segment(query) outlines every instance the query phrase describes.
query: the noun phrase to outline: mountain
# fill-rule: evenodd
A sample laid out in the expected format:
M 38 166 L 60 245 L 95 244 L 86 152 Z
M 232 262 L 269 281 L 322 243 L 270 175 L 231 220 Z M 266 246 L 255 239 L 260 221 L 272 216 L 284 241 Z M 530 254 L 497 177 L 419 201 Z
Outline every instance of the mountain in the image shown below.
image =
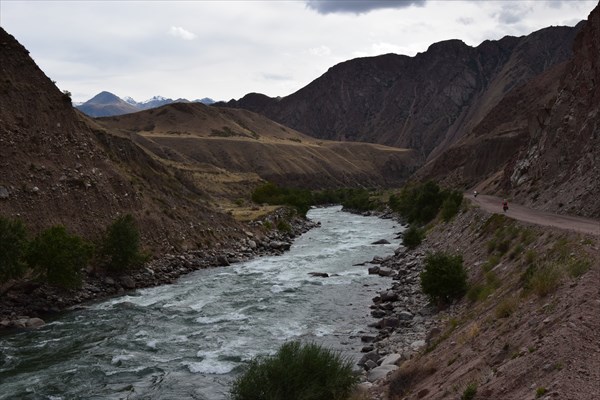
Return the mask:
M 93 117 L 101 117 L 128 114 L 143 110 L 154 108 L 173 103 L 189 103 L 189 100 L 182 98 L 174 100 L 170 98 L 166 98 L 161 96 L 155 96 L 143 102 L 138 102 L 129 96 L 122 99 L 115 95 L 109 92 L 103 91 L 89 100 L 83 103 L 74 106 L 87 115 Z M 213 104 L 214 100 L 206 98 L 191 101 L 206 104 Z
M 121 99 L 115 95 L 107 91 L 103 91 L 95 96 L 91 99 L 76 107 L 78 109 L 87 115 L 93 117 L 98 117 L 110 115 L 120 115 L 139 111 L 139 108 Z
M 402 184 L 419 165 L 419 159 L 414 151 L 371 144 L 327 141 L 315 139 L 247 110 L 211 107 L 198 103 L 174 103 L 159 108 L 126 115 L 100 118 L 95 121 L 108 130 L 130 136 L 147 151 L 166 162 L 176 162 L 189 170 L 198 170 L 199 166 L 210 166 L 238 174 L 253 173 L 264 179 L 286 186 L 312 188 L 316 189 L 329 187 L 366 186 L 370 187 L 395 186 Z M 210 194 L 214 189 L 214 181 L 202 189 Z
M 600 12 L 597 7 L 590 15 L 588 22 L 575 39 L 572 59 L 554 67 L 505 96 L 481 121 L 460 140 L 418 171 L 417 178 L 441 180 L 452 186 L 478 187 L 480 191 L 497 194 L 536 208 L 561 213 L 577 214 L 596 217 L 600 216 L 600 200 L 597 195 L 600 190 L 600 139 L 598 133 L 598 116 L 600 112 L 600 91 L 594 83 L 600 81 Z
M 9 218 L 21 218 L 34 234 L 52 225 L 63 224 L 70 231 L 91 239 L 96 238 L 117 216 L 129 213 L 134 215 L 140 227 L 143 242 L 157 252 L 218 240 L 227 233 L 216 233 L 207 238 L 205 228 L 217 225 L 237 233 L 241 226 L 233 218 L 209 206 L 206 193 L 202 193 L 189 180 L 185 171 L 180 171 L 157 161 L 127 136 L 107 131 L 72 107 L 70 98 L 61 92 L 30 58 L 29 52 L 4 30 L 0 28 L 0 133 L 0 215 Z M 95 97 L 98 102 L 115 102 L 115 97 L 109 93 L 102 93 Z
M 295 93 L 279 99 L 252 92 L 237 101 L 231 100 L 226 106 L 243 108 L 260 113 L 280 123 L 317 138 L 347 141 L 362 141 L 416 149 L 425 158 L 434 156 L 454 142 L 475 125 L 510 91 L 551 67 L 570 58 L 574 37 L 584 24 L 580 23 L 575 27 L 550 27 L 522 37 L 507 36 L 497 41 L 486 41 L 474 48 L 458 40 L 449 40 L 431 45 L 428 50 L 413 57 L 393 54 L 349 60 L 332 67 L 323 75 Z

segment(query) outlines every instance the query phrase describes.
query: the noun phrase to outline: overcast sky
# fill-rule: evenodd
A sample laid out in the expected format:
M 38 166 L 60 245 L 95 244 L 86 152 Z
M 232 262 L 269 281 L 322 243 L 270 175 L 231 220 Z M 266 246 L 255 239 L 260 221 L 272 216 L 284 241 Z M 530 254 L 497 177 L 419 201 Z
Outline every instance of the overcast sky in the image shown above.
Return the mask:
M 208 97 L 218 100 L 237 99 L 250 92 L 258 92 L 273 96 L 288 95 L 307 85 L 337 63 L 353 58 L 391 53 L 410 55 L 425 51 L 433 42 L 457 38 L 474 47 L 487 39 L 495 40 L 507 35 L 521 36 L 551 25 L 573 25 L 585 18 L 598 2 L 573 0 L 555 1 L 494 1 L 370 0 L 220 1 L 34 1 L 0 0 L 0 25 L 26 47 L 37 64 L 63 90 L 72 91 L 74 101 L 85 101 L 101 91 L 107 90 L 121 97 L 130 96 L 139 101 L 158 95 L 174 98 L 194 99 Z

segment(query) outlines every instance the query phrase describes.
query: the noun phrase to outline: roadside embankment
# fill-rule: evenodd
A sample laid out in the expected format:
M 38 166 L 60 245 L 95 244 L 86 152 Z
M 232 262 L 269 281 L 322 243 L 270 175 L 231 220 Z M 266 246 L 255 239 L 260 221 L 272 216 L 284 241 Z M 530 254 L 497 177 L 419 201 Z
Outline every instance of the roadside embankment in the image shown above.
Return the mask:
M 600 260 L 598 236 L 519 222 L 507 216 L 488 213 L 480 208 L 470 205 L 448 223 L 440 222 L 429 228 L 425 242 L 413 252 L 400 252 L 379 265 L 379 272 L 390 273 L 394 280 L 391 288 L 374 299 L 373 312 L 379 332 L 365 348 L 366 353 L 363 363 L 369 371 L 367 376 L 374 385 L 369 390 L 374 399 L 454 399 L 477 394 L 483 398 L 521 399 L 583 399 L 600 398 L 600 346 L 595 335 L 600 329 Z M 469 290 L 463 299 L 443 308 L 434 307 L 420 291 L 419 280 L 423 257 L 428 252 L 441 252 L 461 255 L 468 274 Z

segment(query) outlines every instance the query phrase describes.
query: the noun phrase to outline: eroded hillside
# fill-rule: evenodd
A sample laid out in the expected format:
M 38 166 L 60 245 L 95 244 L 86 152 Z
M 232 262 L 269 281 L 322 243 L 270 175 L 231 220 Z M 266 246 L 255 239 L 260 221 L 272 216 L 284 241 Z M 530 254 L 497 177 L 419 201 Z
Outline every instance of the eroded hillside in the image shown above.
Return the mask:
M 132 213 L 139 222 L 145 243 L 152 246 L 152 251 L 191 246 L 206 245 L 221 238 L 238 235 L 238 225 L 233 219 L 208 208 L 208 197 L 187 181 L 185 172 L 167 168 L 156 161 L 125 136 L 112 134 L 96 126 L 74 109 L 68 96 L 62 93 L 36 65 L 22 46 L 4 30 L 0 30 L 0 105 L 0 211 L 3 216 L 22 219 L 34 233 L 55 224 L 63 224 L 70 230 L 89 238 L 95 238 L 117 215 Z M 216 226 L 221 228 L 218 235 L 208 229 Z
M 236 174 L 250 174 L 286 186 L 311 188 L 313 189 L 350 186 L 375 187 L 401 185 L 420 164 L 420 159 L 414 151 L 372 144 L 325 141 L 315 139 L 272 121 L 263 116 L 246 110 L 210 107 L 202 104 L 181 104 L 168 105 L 157 109 L 117 117 L 101 118 L 96 121 L 108 130 L 118 131 L 133 138 L 137 143 L 165 163 L 179 165 L 191 171 L 198 177 L 205 171 L 218 169 Z M 197 184 L 203 185 L 197 178 Z

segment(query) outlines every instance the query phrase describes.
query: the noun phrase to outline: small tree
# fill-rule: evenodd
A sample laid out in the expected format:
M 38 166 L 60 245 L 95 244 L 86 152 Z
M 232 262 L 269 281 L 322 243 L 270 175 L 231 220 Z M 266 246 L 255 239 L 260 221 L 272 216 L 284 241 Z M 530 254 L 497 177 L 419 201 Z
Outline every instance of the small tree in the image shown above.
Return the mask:
M 449 303 L 453 300 L 461 297 L 467 292 L 467 273 L 463 266 L 462 255 L 451 255 L 441 252 L 428 254 L 425 259 L 425 267 L 421 274 L 421 285 L 423 292 L 429 296 L 432 301 L 439 303 Z
M 27 259 L 30 266 L 37 269 L 48 282 L 55 285 L 66 288 L 71 288 L 80 287 L 82 280 L 82 270 L 87 265 L 92 253 L 92 246 L 87 242 L 78 236 L 69 234 L 66 230 L 64 226 L 55 226 L 46 230 L 37 236 L 30 244 L 27 254 Z
M 413 249 L 420 245 L 425 235 L 424 234 L 423 230 L 412 224 L 403 234 L 403 245 L 409 249 Z
M 290 342 L 283 345 L 274 356 L 254 359 L 246 370 L 234 383 L 231 390 L 231 399 L 236 400 L 269 400 L 273 399 L 300 400 L 310 399 L 317 400 L 347 400 L 359 378 L 352 372 L 352 363 L 335 352 L 314 344 L 307 344 L 303 345 L 298 342 Z
M 27 243 L 27 234 L 24 224 L 19 220 L 10 220 L 0 216 L 0 282 L 13 278 L 17 278 L 23 275 L 26 267 L 25 259 L 25 255 Z
M 132 215 L 128 214 L 127 215 L 119 217 L 109 226 L 102 241 L 100 254 L 103 259 L 102 262 L 107 269 L 113 272 L 118 272 L 133 268 L 142 264 L 147 257 L 140 252 L 140 238 L 138 229 L 135 225 L 135 221 Z

